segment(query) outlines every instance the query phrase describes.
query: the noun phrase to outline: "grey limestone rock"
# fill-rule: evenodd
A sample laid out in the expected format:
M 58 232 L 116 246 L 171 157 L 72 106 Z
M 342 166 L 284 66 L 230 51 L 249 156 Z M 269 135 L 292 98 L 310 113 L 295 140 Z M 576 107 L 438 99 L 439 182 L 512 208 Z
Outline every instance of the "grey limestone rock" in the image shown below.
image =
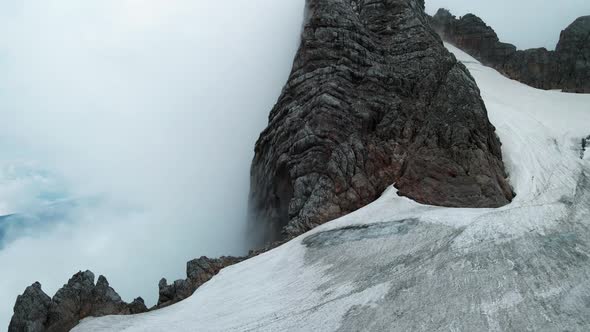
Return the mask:
M 513 45 L 501 42 L 494 30 L 478 17 L 472 14 L 467 14 L 459 18 L 454 17 L 447 9 L 440 9 L 431 20 L 432 27 L 440 34 L 442 38 L 457 46 L 483 63 L 496 69 L 507 76 L 537 88 L 546 89 L 561 89 L 567 92 L 590 93 L 590 16 L 584 16 L 577 19 L 561 33 L 559 42 L 554 52 L 543 48 L 519 50 Z
M 89 317 L 98 317 L 107 315 L 126 314 L 132 314 L 148 311 L 142 299 L 137 299 L 131 304 L 125 303 L 109 284 L 106 278 L 100 275 L 95 285 L 95 275 L 90 271 L 76 273 L 56 294 L 52 299 L 43 292 L 39 283 L 34 284 L 26 289 L 24 293 L 18 297 L 14 309 L 14 313 L 9 328 L 9 332 L 57 332 L 68 331 L 78 324 L 80 320 Z
M 247 258 L 243 257 L 222 257 L 213 259 L 203 256 L 203 257 L 187 262 L 187 278 L 176 281 L 169 285 L 164 277 L 159 283 L 159 296 L 158 303 L 154 309 L 162 308 L 183 300 L 191 296 L 197 289 L 216 275 L 225 267 L 236 264 Z
M 143 313 L 149 310 L 140 296 L 131 303 L 125 303 L 104 277 L 100 275 L 95 285 L 95 275 L 90 271 L 76 273 L 52 298 L 42 291 L 41 284 L 37 282 L 27 288 L 23 294 L 18 297 L 14 309 L 14 314 L 10 323 L 9 332 L 57 332 L 68 331 L 74 327 L 83 319 L 89 317 L 98 317 L 110 315 L 126 315 Z M 151 310 L 159 309 L 181 301 L 189 297 L 202 285 L 219 273 L 224 267 L 236 264 L 261 252 L 253 252 L 247 257 L 222 257 L 214 259 L 203 257 L 187 262 L 187 278 L 168 285 L 166 279 L 162 279 L 159 284 L 159 301 Z
M 144 298 L 139 297 L 135 299 L 134 300 L 134 301 L 128 305 L 130 314 L 137 314 L 147 312 L 148 310 L 143 299 Z
M 45 326 L 51 302 L 51 298 L 42 291 L 40 282 L 35 282 L 34 284 L 26 288 L 25 292 L 21 295 L 18 296 L 14 309 L 14 314 L 11 320 L 8 330 L 10 332 L 38 332 L 45 331 Z
M 506 179 L 502 160 L 501 145 L 489 120 L 477 86 L 468 71 L 444 47 L 440 39 L 431 27 L 422 0 L 308 0 L 300 47 L 297 53 L 289 79 L 269 117 L 269 123 L 257 142 L 251 172 L 251 221 L 256 231 L 266 230 L 268 242 L 302 234 L 316 226 L 353 211 L 373 201 L 389 186 L 394 183 L 402 195 L 423 203 L 455 207 L 499 207 L 511 201 L 513 193 Z
M 590 15 L 578 18 L 569 26 L 565 30 L 561 32 L 560 39 L 555 51 L 559 59 L 559 70 L 562 75 L 561 85 L 565 91 L 581 93 L 590 93 Z

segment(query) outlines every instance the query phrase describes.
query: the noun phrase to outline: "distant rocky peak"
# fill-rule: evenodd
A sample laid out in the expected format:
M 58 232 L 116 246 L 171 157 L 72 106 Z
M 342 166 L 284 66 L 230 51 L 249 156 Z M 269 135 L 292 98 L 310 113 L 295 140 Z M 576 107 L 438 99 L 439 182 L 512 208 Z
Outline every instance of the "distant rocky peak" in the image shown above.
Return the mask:
M 590 16 L 584 16 L 577 19 L 562 32 L 555 51 L 549 51 L 544 48 L 537 48 L 525 50 L 518 50 L 514 45 L 501 42 L 492 27 L 488 26 L 482 19 L 472 14 L 467 14 L 458 19 L 445 9 L 441 9 L 431 18 L 431 25 L 439 34 L 443 40 L 450 42 L 488 66 L 495 68 L 506 76 L 537 88 L 546 89 L 560 89 L 565 92 L 590 93 Z
M 590 15 L 588 16 L 582 16 L 577 19 L 564 30 L 561 32 L 560 39 L 557 45 L 556 50 L 560 52 L 567 51 L 570 47 L 579 50 L 586 48 L 590 42 Z

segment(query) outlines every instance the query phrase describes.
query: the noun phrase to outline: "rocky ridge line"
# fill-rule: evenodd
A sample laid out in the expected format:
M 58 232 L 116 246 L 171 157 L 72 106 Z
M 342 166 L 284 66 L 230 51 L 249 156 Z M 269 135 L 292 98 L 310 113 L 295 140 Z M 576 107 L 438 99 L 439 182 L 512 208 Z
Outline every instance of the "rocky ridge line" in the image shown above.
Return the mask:
M 223 268 L 243 261 L 248 257 L 223 257 L 215 259 L 201 257 L 187 263 L 187 278 L 176 281 L 169 286 L 164 278 L 159 282 L 159 297 L 157 305 L 148 310 L 141 296 L 129 304 L 124 302 L 114 289 L 110 287 L 106 277 L 100 276 L 94 284 L 94 274 L 90 271 L 76 273 L 51 299 L 43 290 L 39 281 L 28 287 L 22 295 L 18 296 L 14 309 L 14 313 L 8 329 L 9 332 L 63 332 L 69 331 L 83 319 L 89 317 L 99 317 L 109 315 L 125 315 L 143 313 L 148 311 L 160 309 L 181 301 L 191 296 L 198 288 L 220 272 Z M 261 252 L 251 252 L 249 258 Z
M 109 315 L 134 314 L 148 311 L 142 298 L 138 298 L 129 304 L 124 302 L 120 297 L 110 286 L 106 278 L 100 275 L 95 285 L 95 275 L 89 271 L 76 273 L 51 299 L 41 288 L 41 284 L 37 282 L 27 288 L 23 294 L 18 297 L 14 309 L 14 313 L 8 329 L 9 332 L 57 332 L 68 331 L 78 324 L 80 320 L 89 317 L 97 317 Z
M 496 69 L 506 76 L 531 86 L 547 90 L 554 89 L 560 89 L 565 92 L 582 93 L 590 93 L 590 16 L 583 16 L 577 19 L 562 32 L 555 51 L 549 51 L 544 48 L 517 50 L 516 46 L 500 41 L 495 31 L 480 18 L 472 14 L 466 14 L 458 19 L 445 9 L 439 9 L 435 16 L 431 19 L 431 26 L 439 33 L 442 38 L 460 48 L 486 65 Z
M 266 231 L 270 241 L 299 235 L 319 225 L 351 212 L 372 202 L 394 182 L 400 194 L 426 204 L 455 207 L 498 207 L 509 203 L 513 197 L 503 166 L 500 142 L 491 123 L 475 82 L 465 67 L 445 49 L 440 38 L 431 27 L 422 0 L 308 0 L 306 18 L 300 46 L 289 79 L 269 117 L 269 123 L 256 144 L 251 173 L 251 188 L 250 199 L 252 227 L 258 231 Z

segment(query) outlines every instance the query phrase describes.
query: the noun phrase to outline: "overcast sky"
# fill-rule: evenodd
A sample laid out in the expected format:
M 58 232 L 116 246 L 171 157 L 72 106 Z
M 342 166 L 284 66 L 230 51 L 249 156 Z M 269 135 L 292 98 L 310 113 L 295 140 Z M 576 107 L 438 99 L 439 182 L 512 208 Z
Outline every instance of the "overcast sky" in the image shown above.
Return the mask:
M 0 250 L 0 330 L 6 326 L 17 294 L 33 282 L 39 280 L 51 296 L 77 270 L 90 268 L 97 274 L 104 274 L 127 301 L 140 294 L 152 305 L 156 299 L 158 278 L 165 276 L 172 280 L 183 276 L 186 261 L 201 255 L 243 254 L 249 245 L 243 241 L 249 170 L 254 144 L 287 78 L 298 43 L 304 0 L 83 0 L 0 0 L 0 214 L 28 212 L 41 206 L 49 193 L 60 192 L 68 198 L 100 196 L 101 204 L 80 207 L 55 224 L 27 230 Z M 449 8 L 458 16 L 472 10 L 496 28 L 502 39 L 522 47 L 542 46 L 553 47 L 561 30 L 577 16 L 590 13 L 590 0 L 540 1 L 466 1 L 440 0 L 427 2 L 431 14 L 440 6 Z
M 496 31 L 502 41 L 512 43 L 520 49 L 543 47 L 554 49 L 559 39 L 560 32 L 580 16 L 590 15 L 590 0 L 565 0 L 557 1 L 535 0 L 496 0 L 492 1 L 476 0 L 426 0 L 427 13 L 434 14 L 441 7 L 449 9 L 454 15 L 458 17 L 468 13 L 473 13 L 480 17 Z

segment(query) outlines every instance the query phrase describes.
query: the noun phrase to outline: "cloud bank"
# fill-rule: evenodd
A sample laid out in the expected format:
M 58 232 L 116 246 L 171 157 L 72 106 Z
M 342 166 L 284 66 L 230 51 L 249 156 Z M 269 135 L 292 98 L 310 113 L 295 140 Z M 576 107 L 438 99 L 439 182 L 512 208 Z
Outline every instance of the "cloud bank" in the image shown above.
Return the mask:
M 33 224 L 17 225 L 4 221 L 4 247 L 0 251 L 1 281 L 0 327 L 7 326 L 17 294 L 37 279 L 51 296 L 72 274 L 83 268 L 105 276 L 127 301 L 141 295 L 152 305 L 157 297 L 157 282 L 163 276 L 173 280 L 184 276 L 185 262 L 201 255 L 244 254 L 249 246 L 244 241 L 250 166 L 254 144 L 288 76 L 297 46 L 303 13 L 303 2 L 266 0 L 239 1 L 147 0 L 32 0 L 16 1 L 0 0 L 0 204 L 0 214 L 25 213 L 57 206 L 67 199 L 78 203 L 68 205 L 52 220 L 36 217 Z

